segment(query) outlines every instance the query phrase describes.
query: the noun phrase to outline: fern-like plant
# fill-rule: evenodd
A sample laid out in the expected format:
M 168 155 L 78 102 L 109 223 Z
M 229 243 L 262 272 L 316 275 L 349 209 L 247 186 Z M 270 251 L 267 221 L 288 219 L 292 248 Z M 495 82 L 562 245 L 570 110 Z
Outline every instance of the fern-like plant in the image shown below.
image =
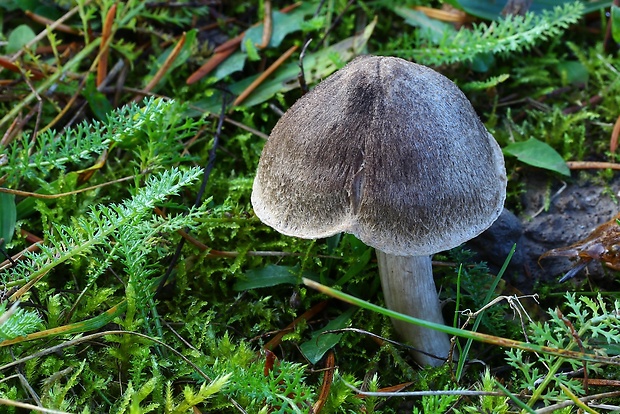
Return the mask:
M 4 173 L 9 185 L 17 186 L 25 182 L 44 185 L 53 173 L 61 179 L 116 145 L 126 147 L 126 152 L 135 155 L 136 163 L 127 165 L 123 171 L 140 171 L 132 186 L 124 186 L 122 194 L 129 194 L 124 200 L 112 203 L 94 203 L 84 213 L 58 221 L 51 221 L 37 252 L 29 252 L 16 264 L 0 272 L 0 285 L 5 289 L 11 288 L 11 299 L 35 299 L 42 303 L 43 318 L 33 311 L 8 306 L 5 300 L 0 306 L 0 360 L 7 361 L 31 351 L 20 343 L 34 336 L 21 338 L 37 330 L 35 337 L 48 338 L 86 332 L 104 326 L 90 323 L 105 315 L 111 299 L 117 303 L 116 324 L 127 330 L 144 332 L 161 337 L 157 318 L 149 318 L 156 305 L 154 300 L 156 276 L 163 273 L 161 258 L 171 234 L 180 229 L 193 227 L 206 210 L 202 207 L 192 209 L 174 204 L 173 199 L 184 188 L 194 184 L 202 174 L 201 168 L 176 166 L 187 159 L 177 156 L 185 134 L 194 134 L 193 127 L 203 122 L 185 118 L 182 107 L 172 101 L 148 99 L 143 106 L 132 104 L 112 112 L 105 122 L 81 125 L 62 134 L 43 132 L 35 140 L 23 139 L 13 144 L 0 174 Z M 99 393 L 104 400 L 128 401 L 128 407 L 118 406 L 118 411 L 145 412 L 165 405 L 172 412 L 185 411 L 187 406 L 205 400 L 223 387 L 226 381 L 223 376 L 211 384 L 186 388 L 182 398 L 165 390 L 167 378 L 161 371 L 167 360 L 155 363 L 149 347 L 129 335 L 111 336 L 107 340 L 113 344 L 104 358 L 88 353 L 77 358 L 60 359 L 48 357 L 43 365 L 38 361 L 29 361 L 24 369 L 26 381 L 32 384 L 44 383 L 43 389 L 36 391 L 45 407 L 75 412 L 87 406 L 96 407 L 91 393 Z M 106 386 L 110 377 L 106 373 L 110 366 L 119 368 L 133 385 L 121 392 Z M 68 266 L 81 276 L 61 286 L 61 294 L 57 293 L 48 280 L 62 278 Z M 122 280 L 125 290 L 105 287 L 102 276 L 112 272 Z M 163 218 L 154 214 L 154 208 L 165 202 L 170 209 L 188 212 Z M 67 304 L 66 293 L 72 283 L 81 290 Z M 44 214 L 60 208 L 51 204 L 47 207 L 38 204 L 38 210 Z M 77 384 L 85 391 L 78 398 L 71 397 Z M 7 398 L 10 390 L 0 390 L 0 397 Z
M 25 310 L 18 307 L 20 302 L 16 302 L 7 310 L 7 301 L 0 303 L 0 342 L 7 339 L 11 339 L 22 336 L 34 331 L 41 326 L 41 320 L 37 312 Z
M 53 130 L 47 130 L 33 139 L 26 133 L 21 139 L 13 142 L 0 165 L 0 171 L 5 187 L 14 188 L 23 180 L 36 182 L 39 186 L 54 171 L 66 172 L 72 168 L 85 167 L 116 145 L 126 146 L 134 150 L 142 162 L 141 169 L 154 168 L 155 160 L 160 160 L 164 153 L 170 154 L 174 151 L 161 152 L 162 148 L 173 149 L 175 141 L 193 132 L 201 123 L 184 117 L 178 103 L 161 99 L 147 99 L 142 107 L 132 104 L 120 107 L 109 114 L 105 122 L 96 121 L 80 123 L 76 128 L 68 129 L 62 135 Z M 150 162 L 143 161 L 146 157 L 145 152 L 151 155 Z M 161 162 L 156 166 L 161 166 L 167 164 Z
M 156 220 L 152 223 L 147 220 L 156 204 L 165 200 L 168 196 L 178 193 L 180 189 L 194 182 L 202 171 L 198 168 L 192 168 L 186 171 L 170 169 L 148 179 L 146 186 L 138 191 L 134 197 L 120 204 L 106 206 L 100 205 L 93 208 L 88 216 L 76 218 L 72 226 L 56 225 L 53 232 L 47 233 L 46 242 L 40 246 L 40 252 L 26 254 L 27 258 L 0 275 L 0 279 L 5 286 L 17 286 L 37 280 L 62 263 L 89 255 L 99 246 L 109 243 L 110 237 L 126 230 L 129 225 L 142 237 L 154 232 L 182 228 L 190 224 L 194 215 L 182 216 L 166 221 Z M 132 257 L 134 261 L 140 257 Z
M 579 351 L 595 349 L 601 354 L 614 353 L 620 343 L 620 301 L 616 300 L 610 305 L 605 302 L 600 295 L 594 299 L 584 296 L 578 298 L 572 293 L 567 293 L 565 297 L 568 311 L 565 316 L 559 309 L 549 310 L 550 320 L 544 323 L 532 322 L 529 326 L 530 330 L 528 334 L 530 341 L 542 345 L 546 345 L 561 349 Z M 515 368 L 513 379 L 520 389 L 532 393 L 527 403 L 531 407 L 541 399 L 547 404 L 568 399 L 562 387 L 577 395 L 585 394 L 583 382 L 571 376 L 562 374 L 560 370 L 565 367 L 569 367 L 575 372 L 584 368 L 584 375 L 587 379 L 587 373 L 601 372 L 601 367 L 595 364 L 586 364 L 581 361 L 544 354 L 540 354 L 532 358 L 521 351 L 522 350 L 506 350 L 506 357 L 508 364 Z
M 498 55 L 503 55 L 520 52 L 549 39 L 561 35 L 564 30 L 579 20 L 584 12 L 584 5 L 579 2 L 574 2 L 555 7 L 552 11 L 547 11 L 537 14 L 529 12 L 524 15 L 510 15 L 503 19 L 489 23 L 481 23 L 474 25 L 472 29 L 463 28 L 456 30 L 453 26 L 435 21 L 429 23 L 429 19 L 419 15 L 413 18 L 412 13 L 421 13 L 402 7 L 393 9 L 411 24 L 424 27 L 416 32 L 416 39 L 413 45 L 403 49 L 386 50 L 385 53 L 413 59 L 418 63 L 435 66 L 470 61 L 485 54 Z

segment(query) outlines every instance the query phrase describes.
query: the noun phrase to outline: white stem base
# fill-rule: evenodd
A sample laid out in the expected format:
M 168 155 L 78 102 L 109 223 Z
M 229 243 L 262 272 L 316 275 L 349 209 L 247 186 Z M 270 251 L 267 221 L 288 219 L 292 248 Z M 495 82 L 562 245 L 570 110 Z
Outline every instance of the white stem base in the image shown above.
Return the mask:
M 444 324 L 441 308 L 433 277 L 431 256 L 394 256 L 376 250 L 382 287 L 386 304 L 389 309 L 421 319 L 440 324 Z M 438 366 L 444 363 L 448 356 L 451 344 L 448 335 L 444 333 L 392 319 L 393 324 L 397 332 L 404 340 L 417 349 L 439 357 L 439 359 L 418 352 L 414 352 L 413 356 L 420 365 Z

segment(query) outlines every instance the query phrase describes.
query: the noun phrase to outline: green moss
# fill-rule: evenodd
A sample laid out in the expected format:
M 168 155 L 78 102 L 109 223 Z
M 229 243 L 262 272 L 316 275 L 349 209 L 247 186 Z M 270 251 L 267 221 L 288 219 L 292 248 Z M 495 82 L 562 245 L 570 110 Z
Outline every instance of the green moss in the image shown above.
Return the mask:
M 534 137 L 552 146 L 566 161 L 617 160 L 609 151 L 609 138 L 620 109 L 620 87 L 618 54 L 603 50 L 601 37 L 582 35 L 597 23 L 575 20 L 584 12 L 578 3 L 548 12 L 460 29 L 427 18 L 418 20 L 440 39 L 404 18 L 405 4 L 395 11 L 391 2 L 328 1 L 314 17 L 319 0 L 304 3 L 301 21 L 276 47 L 254 48 L 258 58 L 225 75 L 186 85 L 187 77 L 208 59 L 214 46 L 248 28 L 263 18 L 265 2 L 228 1 L 216 10 L 210 6 L 156 8 L 137 0 L 118 3 L 109 63 L 126 62 L 125 90 L 97 93 L 119 107 L 97 122 L 103 109 L 93 106 L 96 42 L 107 10 L 117 1 L 95 3 L 79 2 L 79 12 L 66 23 L 87 34 L 67 35 L 58 32 L 38 44 L 62 46 L 81 41 L 79 61 L 67 68 L 66 57 L 27 52 L 19 64 L 44 71 L 45 79 L 28 79 L 42 99 L 40 110 L 21 74 L 3 70 L 2 78 L 11 81 L 1 102 L 0 185 L 10 189 L 53 194 L 66 193 L 101 184 L 105 186 L 56 198 L 16 197 L 17 228 L 44 238 L 41 250 L 0 271 L 4 299 L 32 279 L 33 283 L 20 298 L 19 312 L 3 320 L 9 306 L 0 307 L 0 340 L 56 328 L 58 332 L 0 347 L 1 364 L 35 355 L 21 364 L 19 373 L 47 408 L 77 412 L 190 412 L 194 405 L 201 411 L 236 412 L 235 404 L 250 412 L 308 412 L 319 397 L 325 361 L 310 366 L 299 347 L 334 318 L 351 313 L 350 329 L 338 333 L 335 374 L 323 412 L 398 412 L 403 399 L 360 398 L 346 384 L 372 391 L 410 381 L 413 389 L 436 390 L 472 387 L 497 392 L 496 380 L 474 364 L 468 365 L 457 385 L 449 367 L 422 370 L 415 366 L 406 350 L 366 333 L 397 339 L 387 317 L 364 310 L 349 311 L 348 305 L 331 300 L 322 312 L 288 330 L 274 351 L 278 359 L 273 364 L 261 348 L 302 314 L 327 298 L 295 281 L 240 291 L 235 284 L 264 269 L 294 269 L 294 281 L 305 275 L 377 304 L 382 302 L 374 252 L 351 235 L 340 235 L 318 242 L 286 237 L 263 225 L 253 214 L 250 199 L 254 173 L 265 139 L 279 118 L 276 108 L 287 109 L 301 94 L 287 89 L 294 79 L 276 85 L 268 101 L 227 111 L 223 128 L 218 130 L 218 113 L 203 114 L 197 108 L 202 100 L 222 95 L 229 103 L 228 85 L 248 82 L 292 46 L 313 38 L 305 57 L 323 59 L 315 68 L 343 66 L 346 59 L 331 48 L 324 54 L 312 54 L 351 37 L 379 17 L 365 51 L 425 59 L 464 88 L 468 97 L 502 146 Z M 435 268 L 446 310 L 481 309 L 493 276 L 466 251 L 458 249 L 435 258 L 458 265 Z M 513 394 L 538 390 L 534 371 L 547 376 L 533 356 L 488 345 L 474 347 L 468 358 L 483 360 Z M 577 327 L 590 325 L 576 309 L 587 307 L 609 322 L 609 329 L 595 328 L 600 338 L 610 339 L 614 310 L 599 303 L 557 297 L 558 286 L 538 286 L 542 309 L 569 302 L 566 315 Z M 504 397 L 470 399 L 435 396 L 411 401 L 407 410 L 505 411 Z M 479 330 L 508 338 L 522 338 L 524 327 L 502 300 L 484 311 Z M 128 104 L 153 76 L 182 33 L 216 24 L 197 32 L 154 91 L 167 98 L 147 98 L 138 105 Z M 36 402 L 14 371 L 1 365 L 0 397 L 12 401 Z M 518 212 L 524 187 L 520 179 L 522 163 L 508 158 L 508 208 Z M 26 19 L 11 1 L 0 6 L 2 39 Z M 73 95 L 86 102 L 84 112 L 73 106 L 52 128 L 46 128 Z M 216 156 L 199 208 L 192 209 L 206 168 L 212 153 Z M 561 340 L 536 325 L 527 332 L 533 342 Z M 548 403 L 566 399 L 554 382 L 538 398 Z M 18 232 L 5 248 L 13 255 L 30 245 Z M 202 244 L 186 243 L 173 261 L 183 231 Z M 68 1 L 45 2 L 58 18 Z M 598 183 L 605 185 L 615 177 L 610 170 L 598 173 Z M 118 330 L 126 331 L 80 341 L 79 336 Z M 565 382 L 573 392 L 585 394 L 575 381 Z M 502 375 L 507 358 L 516 374 Z M 560 318 L 551 325 L 557 332 L 567 326 Z M 87 79 L 88 88 L 80 93 L 80 80 Z M 599 375 L 598 367 L 587 366 L 591 375 Z M 566 347 L 573 336 L 563 330 Z M 81 124 L 69 119 L 75 115 L 85 119 Z M 586 328 L 582 338 L 595 339 Z M 171 277 L 157 290 L 166 274 Z M 431 6 L 428 1 L 408 3 Z M 603 350 L 594 340 L 588 345 Z M 615 303 L 612 293 L 604 301 Z

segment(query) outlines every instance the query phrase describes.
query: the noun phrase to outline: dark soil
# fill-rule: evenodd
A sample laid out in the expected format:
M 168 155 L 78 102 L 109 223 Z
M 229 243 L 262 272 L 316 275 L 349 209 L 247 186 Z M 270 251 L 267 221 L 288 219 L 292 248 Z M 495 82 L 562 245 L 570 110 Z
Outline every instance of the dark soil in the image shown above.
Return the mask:
M 506 210 L 492 227 L 476 239 L 471 242 L 472 248 L 480 253 L 480 258 L 488 262 L 493 270 L 498 270 L 515 242 L 517 247 L 506 276 L 507 280 L 524 293 L 531 293 L 537 282 L 550 283 L 556 282 L 577 263 L 574 259 L 563 257 L 547 257 L 539 261 L 541 255 L 550 250 L 568 246 L 589 236 L 595 228 L 615 217 L 620 210 L 618 203 L 620 196 L 620 178 L 616 178 L 604 186 L 596 183 L 596 178 L 593 174 L 580 179 L 563 182 L 547 175 L 531 173 L 524 178 L 526 190 L 522 199 L 523 212 L 518 217 Z M 611 288 L 616 282 L 616 272 L 597 261 L 592 261 L 570 281 L 564 283 L 581 283 L 586 277 L 594 284 Z

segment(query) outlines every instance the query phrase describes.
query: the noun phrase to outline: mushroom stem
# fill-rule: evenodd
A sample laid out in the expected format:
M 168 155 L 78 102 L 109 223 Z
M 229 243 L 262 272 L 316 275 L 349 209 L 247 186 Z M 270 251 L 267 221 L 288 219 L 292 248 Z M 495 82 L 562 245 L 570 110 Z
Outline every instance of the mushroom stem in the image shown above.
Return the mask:
M 431 256 L 396 256 L 376 250 L 380 277 L 384 296 L 386 304 L 389 309 L 421 319 L 440 324 L 444 324 L 440 303 L 433 278 Z M 451 345 L 448 335 L 441 332 L 400 321 L 392 319 L 393 324 L 398 334 L 406 341 L 418 350 L 424 353 L 414 351 L 413 355 L 417 362 L 423 366 L 438 366 L 444 363 L 448 356 Z

